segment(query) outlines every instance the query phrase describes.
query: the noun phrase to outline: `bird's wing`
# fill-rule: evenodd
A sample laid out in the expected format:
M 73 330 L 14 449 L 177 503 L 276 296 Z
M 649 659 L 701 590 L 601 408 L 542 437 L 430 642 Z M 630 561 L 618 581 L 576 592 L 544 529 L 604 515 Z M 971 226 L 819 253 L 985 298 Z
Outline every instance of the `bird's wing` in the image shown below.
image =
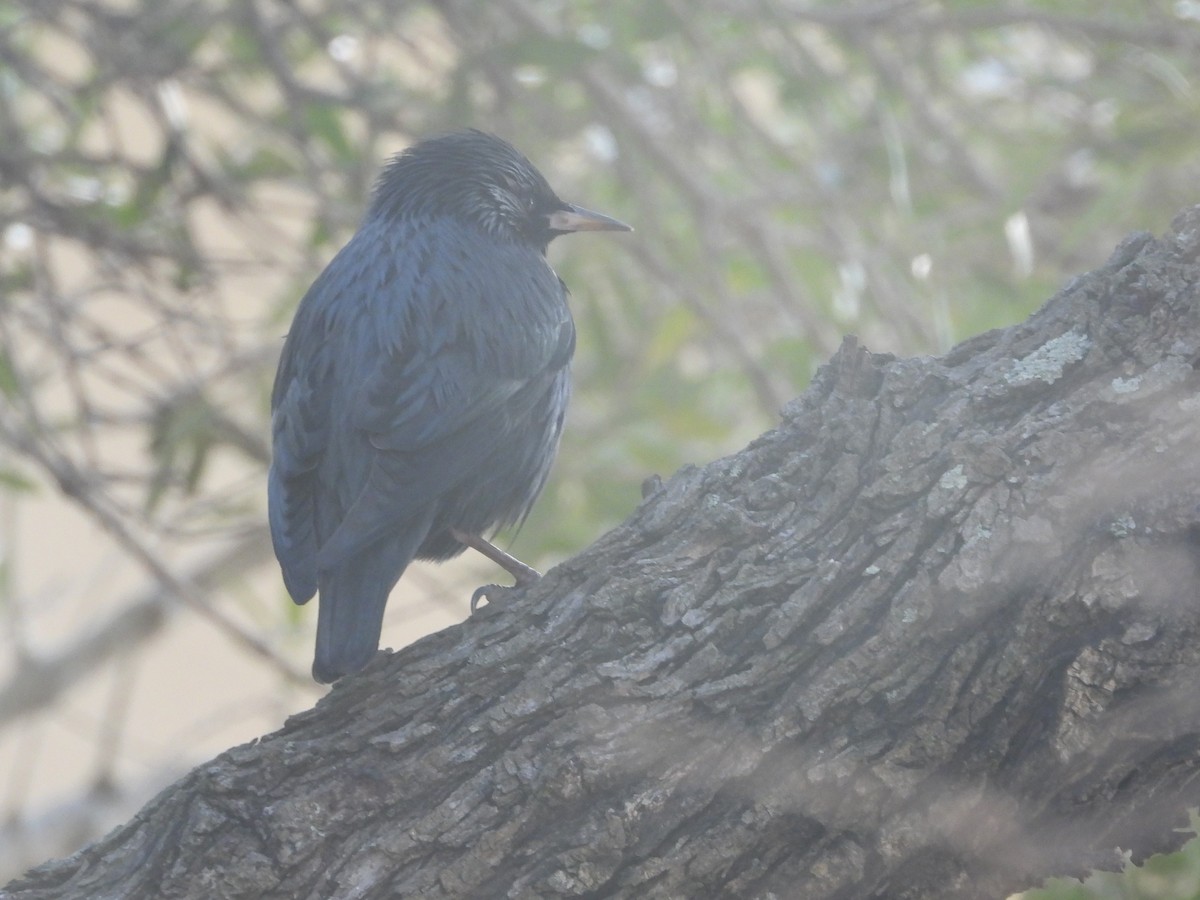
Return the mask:
M 333 399 L 332 381 L 335 347 L 327 339 L 328 297 L 336 295 L 340 272 L 335 264 L 326 269 L 304 296 L 284 346 L 272 393 L 273 456 L 268 479 L 269 522 L 273 543 L 289 593 L 299 604 L 308 601 L 317 589 L 315 560 L 320 542 L 316 530 L 317 470 L 329 443 Z
M 480 469 L 517 424 L 512 413 L 546 390 L 546 380 L 570 363 L 575 335 L 562 284 L 536 249 L 493 242 L 442 224 L 409 237 L 392 276 L 362 299 L 368 309 L 365 321 L 371 340 L 359 339 L 356 359 L 337 363 L 357 367 L 347 402 L 347 430 L 330 435 L 331 446 L 347 446 L 349 452 L 370 454 L 369 470 L 339 524 L 322 546 L 316 563 L 321 570 L 338 564 L 421 512 L 427 505 Z

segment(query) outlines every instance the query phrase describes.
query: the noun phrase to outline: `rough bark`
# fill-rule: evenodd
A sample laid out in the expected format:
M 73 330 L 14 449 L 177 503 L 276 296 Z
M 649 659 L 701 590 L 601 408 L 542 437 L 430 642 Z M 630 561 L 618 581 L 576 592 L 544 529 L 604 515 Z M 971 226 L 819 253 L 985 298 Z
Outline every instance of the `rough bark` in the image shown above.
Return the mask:
M 375 663 L 279 731 L 201 766 L 96 845 L 14 881 L 3 897 L 689 897 L 914 898 L 1002 896 L 1051 875 L 1116 865 L 1115 847 L 1141 854 L 1178 845 L 1186 807 L 1200 805 L 1200 541 L 1200 428 L 1200 207 L 1181 215 L 1164 240 L 1132 235 L 1103 268 L 1071 283 L 1025 323 L 969 340 L 941 358 L 891 359 L 847 342 L 773 429 L 735 456 L 675 473 L 620 527 L 522 593 Z

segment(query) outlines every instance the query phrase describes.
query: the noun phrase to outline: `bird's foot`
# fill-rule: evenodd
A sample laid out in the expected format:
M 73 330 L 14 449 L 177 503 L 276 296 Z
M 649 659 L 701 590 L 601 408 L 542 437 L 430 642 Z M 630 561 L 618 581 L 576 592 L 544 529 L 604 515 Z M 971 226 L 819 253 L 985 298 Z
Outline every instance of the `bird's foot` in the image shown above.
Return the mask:
M 480 600 L 487 600 L 487 605 L 491 607 L 492 603 L 491 596 L 500 591 L 506 591 L 510 589 L 498 584 L 487 584 L 479 587 L 473 592 L 470 602 L 470 612 L 472 616 L 476 613 Z
M 516 590 L 531 585 L 541 578 L 541 575 L 531 568 L 532 577 L 517 578 L 515 583 L 511 586 L 507 586 L 496 584 L 489 584 L 481 586 L 473 592 L 470 603 L 470 609 L 472 616 L 477 610 L 480 600 L 486 599 L 488 607 L 498 602 L 500 598 Z
M 476 550 L 498 564 L 513 576 L 515 582 L 512 587 L 491 584 L 482 586 L 473 593 L 470 606 L 471 613 L 474 614 L 478 606 L 480 599 L 487 598 L 490 605 L 498 595 L 533 584 L 541 578 L 541 573 L 479 536 L 465 533 L 457 529 L 451 529 L 450 533 L 454 539 Z

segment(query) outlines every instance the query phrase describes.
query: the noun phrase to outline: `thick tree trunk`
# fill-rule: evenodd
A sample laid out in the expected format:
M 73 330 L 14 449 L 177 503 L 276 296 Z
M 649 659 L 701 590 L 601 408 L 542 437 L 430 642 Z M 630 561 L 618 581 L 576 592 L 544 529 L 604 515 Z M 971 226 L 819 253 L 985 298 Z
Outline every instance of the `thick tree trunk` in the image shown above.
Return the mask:
M 1050 875 L 1116 865 L 1115 847 L 1139 853 L 1178 845 L 1186 807 L 1200 805 L 1200 426 L 1200 207 L 1182 215 L 1166 239 L 1131 236 L 1103 269 L 1076 280 L 1024 324 L 971 339 L 942 358 L 900 360 L 871 354 L 849 341 L 772 431 L 735 456 L 676 473 L 622 526 L 521 594 L 375 663 L 280 731 L 200 767 L 95 846 L 31 872 L 0 897 L 706 897 L 869 898 L 1001 897 Z

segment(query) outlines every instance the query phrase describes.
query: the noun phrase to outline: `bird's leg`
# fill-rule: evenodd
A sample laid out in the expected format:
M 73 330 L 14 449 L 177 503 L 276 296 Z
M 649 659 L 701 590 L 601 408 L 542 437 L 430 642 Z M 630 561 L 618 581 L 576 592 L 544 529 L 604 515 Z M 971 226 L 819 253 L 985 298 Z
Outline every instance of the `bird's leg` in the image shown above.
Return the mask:
M 480 536 L 467 533 L 452 527 L 449 532 L 454 539 L 482 554 L 511 574 L 515 582 L 514 587 L 525 587 L 539 580 L 542 576 L 537 570 L 524 563 Z M 479 600 L 488 594 L 489 590 L 499 588 L 499 585 L 485 585 L 476 590 L 472 596 L 470 607 L 472 614 L 476 611 Z

